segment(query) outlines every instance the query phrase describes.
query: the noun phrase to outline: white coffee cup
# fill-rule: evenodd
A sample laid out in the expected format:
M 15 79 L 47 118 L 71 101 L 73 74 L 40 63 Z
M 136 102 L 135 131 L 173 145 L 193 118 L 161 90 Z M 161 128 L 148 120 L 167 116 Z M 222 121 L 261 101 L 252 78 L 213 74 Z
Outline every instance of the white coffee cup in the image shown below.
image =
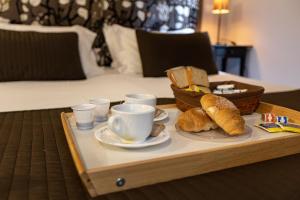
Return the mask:
M 142 104 L 151 106 L 155 107 L 156 105 L 156 96 L 155 96 L 151 94 L 141 94 L 137 93 L 135 94 L 129 94 L 125 95 L 125 103 L 134 104 Z
M 112 116 L 109 118 L 108 123 L 109 128 L 125 142 L 135 143 L 139 143 L 144 142 L 147 137 L 151 134 L 152 129 L 155 110 L 154 107 L 148 105 L 134 104 L 122 104 L 111 107 Z
M 82 130 L 91 129 L 94 127 L 94 113 L 96 106 L 97 105 L 89 104 L 81 104 L 72 107 L 78 129 Z
M 110 100 L 109 99 L 99 98 L 94 98 L 89 101 L 90 103 L 96 105 L 95 112 L 95 120 L 96 122 L 100 122 L 107 121 L 108 117 L 109 108 L 110 104 Z

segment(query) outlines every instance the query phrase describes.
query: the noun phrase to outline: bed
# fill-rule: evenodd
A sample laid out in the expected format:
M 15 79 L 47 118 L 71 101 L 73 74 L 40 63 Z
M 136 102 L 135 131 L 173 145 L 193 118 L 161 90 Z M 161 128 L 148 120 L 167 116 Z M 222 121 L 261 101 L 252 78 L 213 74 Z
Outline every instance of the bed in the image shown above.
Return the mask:
M 137 1 L 133 4 L 126 1 L 104 1 L 100 3 L 94 0 L 87 1 L 52 1 L 18 1 L 14 3 L 7 1 L 0 2 L 0 20 L 0 29 L 10 31 L 43 33 L 47 34 L 75 32 L 78 34 L 79 49 L 83 70 L 87 78 L 86 80 L 77 80 L 67 81 L 55 76 L 60 73 L 73 70 L 71 65 L 68 69 L 56 69 L 53 80 L 60 81 L 47 81 L 47 77 L 43 76 L 42 82 L 30 81 L 37 79 L 26 78 L 27 81 L 21 81 L 25 73 L 21 68 L 19 75 L 9 80 L 19 80 L 15 82 L 0 82 L 1 95 L 0 106 L 0 112 L 57 108 L 67 107 L 88 101 L 91 97 L 105 97 L 113 101 L 122 100 L 125 94 L 135 92 L 150 93 L 160 97 L 174 97 L 170 88 L 170 83 L 167 79 L 163 70 L 159 75 L 164 77 L 156 78 L 148 77 L 143 79 L 141 66 L 135 66 L 142 64 L 135 61 L 140 59 L 136 55 L 140 49 L 141 59 L 143 50 L 138 44 L 136 40 L 142 40 L 138 37 L 140 30 L 136 33 L 127 27 L 132 27 L 149 31 L 159 32 L 180 33 L 180 30 L 195 29 L 201 22 L 202 1 Z M 235 80 L 264 86 L 267 92 L 272 92 L 288 90 L 293 88 L 279 86 L 274 84 L 270 84 L 220 72 L 219 75 L 210 75 L 210 81 Z M 15 52 L 19 51 L 19 43 L 28 42 L 38 36 L 27 37 L 29 38 L 15 42 L 16 48 L 12 49 L 10 43 L 6 42 L 6 49 L 0 53 L 15 58 Z M 158 46 L 167 38 L 153 38 L 157 46 L 146 46 L 146 58 L 160 49 L 159 55 L 168 50 Z M 32 50 L 28 48 L 23 50 L 20 57 L 24 62 L 29 61 L 21 55 Z M 50 62 L 41 58 L 34 69 L 38 70 L 40 63 Z M 33 26 L 11 25 L 5 25 L 1 22 L 17 24 L 30 24 Z M 175 49 L 180 44 L 172 41 L 166 45 L 177 44 L 169 49 Z M 113 25 L 116 27 L 108 29 L 106 25 L 113 23 L 125 26 Z M 202 60 L 210 60 L 205 57 L 212 57 L 211 54 L 205 54 Z M 177 66 L 172 63 L 166 63 L 161 66 Z M 32 60 L 36 60 L 40 56 L 30 55 Z M 111 64 L 111 68 L 95 66 L 98 64 L 102 66 Z M 45 71 L 40 72 L 37 78 L 39 80 Z M 6 70 L 1 70 L 0 74 L 8 74 Z M 154 60 L 150 58 L 143 65 L 147 64 Z M 207 35 L 207 42 L 203 45 L 209 45 L 209 39 Z M 193 51 L 200 52 L 204 49 L 200 48 Z M 117 46 L 115 41 L 119 41 L 122 45 Z M 2 67 L 10 64 L 9 59 Z M 64 59 L 63 56 L 50 59 Z M 172 57 L 181 57 L 181 53 Z M 0 81 L 3 81 L 4 76 L 0 76 Z M 34 70 L 27 66 L 29 72 Z M 74 55 L 63 55 L 69 56 L 74 59 Z M 117 51 L 123 51 L 115 56 Z M 152 53 L 147 50 L 153 48 Z M 15 37 L 24 37 L 21 34 Z M 149 39 L 146 33 L 146 41 Z M 7 35 L 7 39 L 13 38 Z M 60 49 L 65 47 L 61 44 Z M 93 53 L 98 54 L 95 58 Z M 36 48 L 41 48 L 40 44 Z M 203 52 L 208 52 L 205 48 Z M 89 51 L 92 47 L 93 52 Z M 2 59 L 7 58 L 3 55 Z M 34 26 L 38 24 L 43 26 Z M 143 17 L 146 13 L 147 17 Z

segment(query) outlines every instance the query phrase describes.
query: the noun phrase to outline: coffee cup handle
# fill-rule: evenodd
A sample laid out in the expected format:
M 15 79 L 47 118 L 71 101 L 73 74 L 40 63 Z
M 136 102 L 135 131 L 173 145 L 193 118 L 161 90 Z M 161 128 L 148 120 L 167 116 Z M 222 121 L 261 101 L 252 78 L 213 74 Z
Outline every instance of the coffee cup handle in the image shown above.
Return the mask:
M 120 116 L 116 115 L 112 116 L 111 116 L 108 121 L 108 125 L 111 130 L 118 135 L 121 135 L 122 134 L 121 130 L 122 132 L 122 121 Z

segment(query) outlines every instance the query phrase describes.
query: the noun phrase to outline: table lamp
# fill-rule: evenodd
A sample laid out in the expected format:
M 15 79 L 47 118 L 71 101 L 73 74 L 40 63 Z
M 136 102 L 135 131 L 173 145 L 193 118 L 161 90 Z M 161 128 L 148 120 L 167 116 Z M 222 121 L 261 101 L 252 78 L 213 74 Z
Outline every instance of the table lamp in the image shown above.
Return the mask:
M 230 13 L 229 12 L 229 0 L 214 0 L 212 13 L 218 15 L 218 21 L 217 38 L 217 45 L 218 45 L 222 44 L 220 42 L 221 22 L 222 24 L 222 15 Z

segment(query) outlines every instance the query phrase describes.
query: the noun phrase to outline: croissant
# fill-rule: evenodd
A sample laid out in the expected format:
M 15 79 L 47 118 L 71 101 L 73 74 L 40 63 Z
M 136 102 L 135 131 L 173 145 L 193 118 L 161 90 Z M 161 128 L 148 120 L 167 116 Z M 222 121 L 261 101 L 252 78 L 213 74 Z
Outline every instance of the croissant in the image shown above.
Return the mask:
M 217 126 L 208 116 L 203 109 L 199 108 L 193 108 L 183 113 L 178 117 L 177 122 L 177 126 L 182 130 L 188 132 L 193 132 L 208 131 L 208 130 L 217 128 Z
M 245 122 L 243 118 L 242 118 L 238 109 L 232 102 L 223 97 L 214 95 L 212 94 L 206 94 L 201 98 L 200 102 L 202 106 L 202 107 L 205 111 L 217 125 L 221 127 L 224 131 L 230 135 L 236 135 L 243 134 L 245 131 Z

